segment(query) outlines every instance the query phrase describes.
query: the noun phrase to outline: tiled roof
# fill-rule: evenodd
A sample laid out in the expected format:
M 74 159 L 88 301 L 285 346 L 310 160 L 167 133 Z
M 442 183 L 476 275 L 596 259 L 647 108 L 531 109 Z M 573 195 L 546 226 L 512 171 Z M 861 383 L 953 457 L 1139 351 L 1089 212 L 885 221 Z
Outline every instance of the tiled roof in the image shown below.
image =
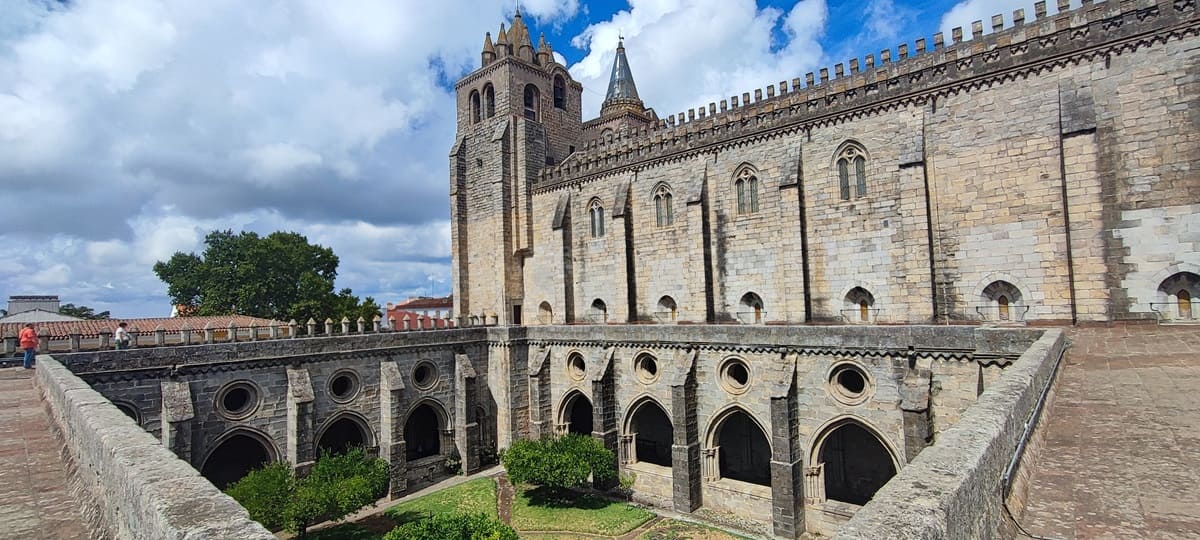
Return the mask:
M 418 297 L 409 299 L 394 305 L 394 309 L 409 310 L 420 309 L 443 308 L 449 309 L 453 307 L 453 296 L 446 297 Z
M 388 311 L 389 318 L 395 318 L 395 330 L 404 330 L 404 321 L 406 318 L 409 322 L 408 329 L 440 329 L 447 328 L 449 323 L 449 319 L 441 318 L 426 317 L 419 313 L 409 311 L 395 310 Z M 418 323 L 423 323 L 420 327 Z
M 238 315 L 224 315 L 220 316 L 206 316 L 162 318 L 82 320 L 76 321 L 58 321 L 34 323 L 38 333 L 48 332 L 52 339 L 63 339 L 74 333 L 86 336 L 96 336 L 102 331 L 114 332 L 120 322 L 126 322 L 129 331 L 152 332 L 160 326 L 168 332 L 177 332 L 186 324 L 190 329 L 199 330 L 211 324 L 213 329 L 228 328 L 231 321 L 239 328 L 245 328 L 254 325 L 258 327 L 268 327 L 273 322 L 268 319 Z M 0 323 L 0 336 L 16 336 L 24 323 L 6 323 Z M 280 321 L 280 326 L 286 326 L 286 322 Z

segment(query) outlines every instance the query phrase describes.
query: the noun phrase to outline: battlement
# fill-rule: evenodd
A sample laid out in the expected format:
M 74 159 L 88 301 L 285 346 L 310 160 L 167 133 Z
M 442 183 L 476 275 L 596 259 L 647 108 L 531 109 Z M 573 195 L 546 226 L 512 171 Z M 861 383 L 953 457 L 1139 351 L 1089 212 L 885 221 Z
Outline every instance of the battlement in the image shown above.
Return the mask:
M 953 28 L 949 44 L 942 32 L 933 35 L 932 44 L 924 38 L 890 49 L 833 66 L 794 79 L 760 89 L 669 116 L 649 128 L 625 131 L 584 143 L 572 160 L 540 171 L 535 188 L 540 191 L 616 172 L 649 161 L 684 157 L 694 152 L 748 137 L 799 130 L 913 102 L 922 103 L 931 97 L 950 95 L 999 80 L 1010 80 L 1023 71 L 1036 71 L 1136 49 L 1172 33 L 1196 32 L 1195 0 L 1083 0 L 1081 7 L 1069 10 L 1069 0 L 1057 0 L 1058 14 L 1048 14 L 1046 1 L 1036 2 L 1032 16 L 1019 8 L 1007 19 L 1002 13 L 990 17 L 987 34 L 983 20 L 972 23 L 968 41 L 962 28 Z

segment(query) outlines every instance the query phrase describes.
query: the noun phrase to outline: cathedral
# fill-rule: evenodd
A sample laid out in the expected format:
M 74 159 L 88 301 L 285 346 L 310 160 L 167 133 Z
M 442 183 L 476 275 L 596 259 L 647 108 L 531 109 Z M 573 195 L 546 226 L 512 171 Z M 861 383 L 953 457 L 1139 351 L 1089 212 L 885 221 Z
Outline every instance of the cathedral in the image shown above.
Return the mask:
M 581 88 L 542 37 L 536 47 L 520 14 L 484 41 L 480 67 L 457 82 L 457 137 L 449 155 L 455 312 L 469 324 L 535 325 L 592 323 L 869 324 L 1065 324 L 1133 320 L 1195 320 L 1191 300 L 1200 292 L 1200 149 L 1197 65 L 1191 2 L 1083 2 L 1082 7 L 1048 16 L 1043 1 L 1028 15 L 1022 10 L 974 23 L 966 40 L 962 30 L 890 49 L 665 117 L 641 100 L 623 44 L 618 44 L 605 99 L 598 118 L 582 118 Z

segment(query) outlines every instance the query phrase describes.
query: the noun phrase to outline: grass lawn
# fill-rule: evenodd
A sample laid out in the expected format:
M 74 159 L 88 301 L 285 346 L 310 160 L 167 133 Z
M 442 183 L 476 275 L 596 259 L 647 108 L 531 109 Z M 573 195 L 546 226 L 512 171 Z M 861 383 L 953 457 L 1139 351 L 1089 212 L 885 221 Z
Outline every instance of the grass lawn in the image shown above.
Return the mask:
M 309 534 L 311 540 L 378 540 L 396 526 L 437 513 L 463 512 L 468 513 L 483 513 L 493 517 L 497 516 L 495 479 L 490 478 L 479 478 L 393 506 L 384 512 L 353 523 L 342 524 Z
M 743 540 L 744 537 L 730 534 L 723 531 L 702 525 L 672 520 L 663 520 L 639 536 L 637 540 Z
M 653 517 L 650 512 L 621 502 L 617 502 L 590 495 L 568 495 L 569 500 L 561 500 L 550 497 L 548 492 L 541 488 L 527 490 L 518 490 L 513 500 L 512 517 L 512 526 L 519 531 L 548 531 L 581 532 L 612 536 L 618 536 L 634 529 Z
M 491 517 L 497 517 L 497 491 L 495 479 L 490 478 L 479 478 L 399 504 L 390 508 L 385 512 L 397 525 L 430 516 L 436 513 L 483 513 Z

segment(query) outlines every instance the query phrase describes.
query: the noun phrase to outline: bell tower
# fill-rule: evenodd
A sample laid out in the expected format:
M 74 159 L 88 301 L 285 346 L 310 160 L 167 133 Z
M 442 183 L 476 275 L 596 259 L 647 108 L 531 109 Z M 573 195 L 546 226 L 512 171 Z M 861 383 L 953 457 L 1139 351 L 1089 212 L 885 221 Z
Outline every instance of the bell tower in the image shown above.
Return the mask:
M 575 150 L 582 137 L 581 95 L 582 85 L 572 79 L 565 66 L 558 62 L 544 36 L 540 36 L 536 48 L 519 10 L 508 27 L 502 23 L 494 41 L 490 32 L 484 36 L 480 67 L 456 82 L 457 132 L 450 154 L 450 184 L 454 311 L 469 324 L 522 324 L 526 316 L 523 295 L 525 258 L 532 255 L 532 187 L 541 169 L 560 162 Z

